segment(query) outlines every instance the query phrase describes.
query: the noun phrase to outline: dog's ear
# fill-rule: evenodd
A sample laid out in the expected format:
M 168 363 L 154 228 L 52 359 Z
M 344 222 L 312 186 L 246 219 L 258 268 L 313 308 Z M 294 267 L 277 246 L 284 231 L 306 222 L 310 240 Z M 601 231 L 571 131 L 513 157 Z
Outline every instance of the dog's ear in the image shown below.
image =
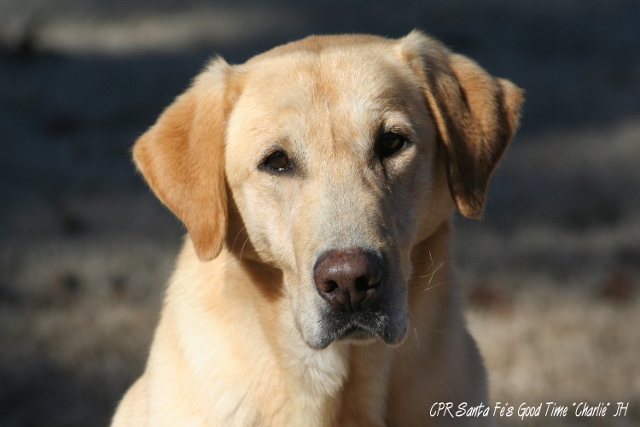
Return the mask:
M 229 67 L 222 59 L 217 59 L 193 82 L 192 86 L 162 113 L 155 125 L 139 138 L 133 148 L 133 157 L 138 168 L 155 194 L 186 226 L 198 256 L 202 261 L 214 259 L 221 250 L 227 229 L 227 200 L 224 167 L 225 125 L 228 108 L 225 82 Z
M 517 127 L 520 107 L 523 99 L 522 90 L 507 80 L 494 78 L 474 62 L 464 56 L 452 53 L 439 42 L 415 30 L 399 42 L 401 54 L 423 81 L 423 88 L 441 146 L 444 150 L 449 188 L 458 210 L 464 215 L 471 218 L 479 218 L 483 212 L 489 179 Z

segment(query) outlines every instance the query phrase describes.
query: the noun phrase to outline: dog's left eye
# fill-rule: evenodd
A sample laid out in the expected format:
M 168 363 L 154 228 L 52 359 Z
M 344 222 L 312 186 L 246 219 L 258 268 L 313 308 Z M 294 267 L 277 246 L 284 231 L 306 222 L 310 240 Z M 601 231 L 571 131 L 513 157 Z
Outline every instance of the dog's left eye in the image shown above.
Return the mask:
M 278 172 L 285 172 L 291 170 L 292 166 L 290 161 L 288 157 L 284 152 L 280 151 L 275 151 L 268 156 L 263 163 L 264 167 L 271 171 Z
M 382 134 L 378 142 L 378 151 L 381 158 L 389 157 L 397 152 L 404 147 L 406 143 L 406 139 L 402 136 L 398 134 L 391 132 L 387 132 Z

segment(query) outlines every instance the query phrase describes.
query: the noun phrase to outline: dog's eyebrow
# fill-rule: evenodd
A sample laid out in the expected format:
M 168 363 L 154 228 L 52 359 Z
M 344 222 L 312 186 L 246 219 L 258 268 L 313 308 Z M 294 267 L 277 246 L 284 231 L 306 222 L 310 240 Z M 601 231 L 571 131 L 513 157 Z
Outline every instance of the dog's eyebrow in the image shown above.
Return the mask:
M 374 136 L 376 136 L 381 132 L 394 132 L 398 133 L 412 141 L 417 137 L 415 126 L 404 111 L 399 111 L 395 109 L 386 109 L 378 120 L 374 132 Z

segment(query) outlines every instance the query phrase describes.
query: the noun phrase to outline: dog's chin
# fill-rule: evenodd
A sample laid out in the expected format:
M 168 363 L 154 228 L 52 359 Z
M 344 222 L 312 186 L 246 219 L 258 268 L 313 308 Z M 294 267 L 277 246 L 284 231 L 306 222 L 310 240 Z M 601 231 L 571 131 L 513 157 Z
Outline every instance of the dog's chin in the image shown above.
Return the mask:
M 363 313 L 348 320 L 329 317 L 324 320 L 321 330 L 314 336 L 304 340 L 313 349 L 324 349 L 333 343 L 345 343 L 363 345 L 370 344 L 380 339 L 388 345 L 394 346 L 400 344 L 404 339 L 406 335 L 408 320 L 406 315 L 402 314 L 391 317 L 379 314 L 369 313 Z

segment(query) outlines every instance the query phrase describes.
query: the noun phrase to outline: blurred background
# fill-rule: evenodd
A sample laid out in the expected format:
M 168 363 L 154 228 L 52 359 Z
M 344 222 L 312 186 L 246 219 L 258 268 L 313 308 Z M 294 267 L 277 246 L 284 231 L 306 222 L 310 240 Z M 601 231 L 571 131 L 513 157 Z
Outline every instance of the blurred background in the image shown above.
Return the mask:
M 611 403 L 606 418 L 498 419 L 498 425 L 640 426 L 640 116 L 640 2 L 629 0 L 555 0 L 342 1 L 244 0 L 233 1 L 121 0 L 1 0 L 0 5 L 0 426 L 106 426 L 123 392 L 142 371 L 165 287 L 185 229 L 150 193 L 130 162 L 129 148 L 213 54 L 237 64 L 273 46 L 314 33 L 370 33 L 397 38 L 418 27 L 474 59 L 494 75 L 509 78 L 527 91 L 521 128 L 493 180 L 484 221 L 469 221 L 458 217 L 454 256 L 458 280 L 467 288 L 469 324 L 484 354 L 490 374 L 492 400 L 515 405 L 552 401 L 569 406 L 574 402 Z M 626 417 L 613 418 L 616 402 L 630 403 Z

